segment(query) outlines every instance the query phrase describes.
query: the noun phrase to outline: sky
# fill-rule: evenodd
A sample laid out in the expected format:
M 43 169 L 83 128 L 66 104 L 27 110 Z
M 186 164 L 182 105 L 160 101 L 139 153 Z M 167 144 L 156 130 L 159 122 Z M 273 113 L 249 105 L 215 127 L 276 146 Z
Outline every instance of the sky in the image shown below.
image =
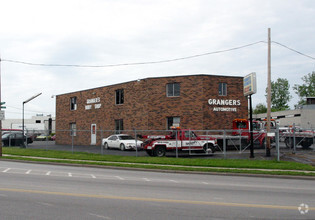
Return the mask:
M 40 114 L 55 116 L 55 95 L 126 82 L 149 77 L 156 77 L 203 74 L 234 76 L 245 76 L 253 72 L 257 74 L 257 93 L 252 96 L 254 108 L 258 103 L 266 103 L 265 90 L 267 83 L 267 54 L 268 28 L 271 28 L 271 40 L 276 43 L 271 43 L 271 80 L 275 81 L 279 78 L 286 78 L 291 86 L 290 91 L 293 98 L 289 104 L 292 109 L 299 99 L 292 88 L 295 84 L 303 84 L 302 77 L 315 70 L 315 18 L 315 1 L 311 0 L 162 0 L 155 1 L 142 0 L 22 0 L 1 0 L 0 15 L 1 96 L 1 100 L 6 102 L 5 119 L 22 118 L 22 102 L 41 92 L 40 96 L 25 104 L 25 119 Z M 29 65 L 24 63 L 39 64 L 78 65 L 82 67 Z M 169 62 L 150 63 L 193 56 L 203 55 Z M 304 56 L 278 44 L 279 43 L 311 57 Z M 115 64 L 149 63 L 138 65 L 117 65 Z M 224 51 L 219 53 L 211 52 Z

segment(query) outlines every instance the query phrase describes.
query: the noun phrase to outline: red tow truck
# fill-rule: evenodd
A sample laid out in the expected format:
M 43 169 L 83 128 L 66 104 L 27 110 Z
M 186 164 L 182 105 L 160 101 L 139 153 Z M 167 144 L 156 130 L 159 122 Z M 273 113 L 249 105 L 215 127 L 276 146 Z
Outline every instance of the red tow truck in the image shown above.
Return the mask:
M 248 119 L 238 119 L 238 118 L 233 120 L 232 125 L 232 132 L 228 132 L 225 136 L 221 135 L 214 135 L 215 138 L 217 138 L 218 145 L 219 145 L 221 149 L 223 146 L 223 141 L 225 141 L 226 145 L 227 148 L 232 149 L 237 149 L 236 146 L 249 146 L 250 140 L 250 123 Z M 253 124 L 253 136 L 254 144 L 259 146 L 260 148 L 264 148 L 265 146 L 266 135 L 267 135 L 264 129 L 265 129 L 266 121 L 261 122 L 259 121 L 255 121 L 254 119 Z M 271 123 L 272 130 L 275 126 L 276 121 L 272 120 Z M 274 140 L 272 137 L 271 141 L 273 142 Z
M 308 149 L 314 142 L 315 136 L 315 132 L 311 130 L 306 130 L 296 127 L 294 128 L 291 126 L 283 132 L 281 134 L 282 139 L 283 137 L 287 148 L 293 148 L 294 146 L 294 138 L 295 140 L 295 144 L 297 145 L 301 145 L 303 149 Z
M 190 151 L 207 154 L 212 154 L 216 151 L 217 143 L 216 138 L 211 137 L 207 136 L 198 136 L 194 131 L 186 129 L 181 129 L 178 127 L 173 127 L 171 132 L 166 135 L 148 135 L 140 136 L 140 138 L 146 139 L 142 145 L 142 148 L 146 151 L 149 156 L 155 156 L 160 157 L 165 156 L 166 152 L 171 151 L 186 151 L 186 152 Z

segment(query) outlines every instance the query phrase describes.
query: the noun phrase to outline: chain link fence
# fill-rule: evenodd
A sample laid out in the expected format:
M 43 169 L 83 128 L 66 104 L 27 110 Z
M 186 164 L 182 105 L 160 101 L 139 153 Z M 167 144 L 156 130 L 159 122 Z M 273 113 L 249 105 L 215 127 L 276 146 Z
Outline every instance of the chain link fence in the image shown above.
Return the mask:
M 249 158 L 251 146 L 250 137 L 251 133 L 247 130 L 186 130 L 185 137 L 180 135 L 172 130 L 126 130 L 122 131 L 108 130 L 59 130 L 55 131 L 41 130 L 27 130 L 23 139 L 21 131 L 3 131 L 2 140 L 3 146 L 18 146 L 35 149 L 58 150 L 64 150 L 74 152 L 85 152 L 101 154 L 133 156 L 154 156 L 154 151 L 143 148 L 152 140 L 158 140 L 166 146 L 166 155 L 172 157 L 183 157 L 188 156 L 209 157 L 209 155 L 220 158 Z M 290 151 L 293 153 L 300 149 L 314 149 L 315 129 L 302 129 L 294 126 L 286 129 L 280 129 L 278 127 L 267 134 L 265 130 L 261 130 L 253 131 L 253 148 L 256 155 L 261 156 L 265 155 L 267 146 L 267 136 L 270 136 L 272 152 L 274 157 L 280 160 L 281 152 Z M 208 144 L 211 140 L 215 141 L 215 147 L 210 149 Z M 118 137 L 117 134 L 123 135 L 125 137 Z M 202 147 L 197 149 L 198 144 Z M 168 145 L 173 147 L 168 148 Z

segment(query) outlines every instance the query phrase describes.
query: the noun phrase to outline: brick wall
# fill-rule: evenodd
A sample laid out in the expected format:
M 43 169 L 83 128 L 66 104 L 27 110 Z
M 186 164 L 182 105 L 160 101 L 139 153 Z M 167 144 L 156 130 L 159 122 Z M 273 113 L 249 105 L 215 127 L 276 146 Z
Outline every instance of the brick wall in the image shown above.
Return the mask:
M 247 118 L 247 101 L 243 94 L 243 77 L 234 77 L 203 75 L 197 75 L 193 76 L 166 77 L 154 78 L 150 78 L 109 86 L 97 88 L 65 94 L 57 96 L 56 101 L 56 144 L 71 144 L 72 140 L 69 131 L 70 127 L 70 123 L 76 123 L 76 129 L 85 131 L 77 131 L 77 135 L 73 138 L 74 144 L 87 145 L 91 144 L 91 135 L 89 132 L 91 128 L 91 124 L 97 124 L 97 130 L 115 130 L 115 119 L 123 119 L 124 130 L 130 130 L 134 129 L 141 130 L 163 130 L 167 129 L 167 117 L 180 117 L 180 127 L 199 130 L 212 129 L 231 129 L 233 118 Z M 208 104 L 208 98 L 217 99 L 233 99 L 241 100 L 241 106 L 237 106 L 237 112 L 219 112 L 213 111 L 213 107 Z M 166 97 L 166 85 L 169 83 L 180 83 L 180 97 Z M 120 105 L 115 105 L 115 91 L 118 89 L 124 89 L 124 104 Z M 100 102 L 96 102 L 102 106 L 98 109 L 94 109 L 95 103 L 91 104 L 92 109 L 86 111 L 87 100 L 91 99 L 100 97 Z M 218 82 L 227 83 L 227 96 L 222 97 L 218 95 Z M 77 110 L 70 110 L 70 97 L 77 97 Z M 101 138 L 98 137 L 97 143 L 99 146 Z

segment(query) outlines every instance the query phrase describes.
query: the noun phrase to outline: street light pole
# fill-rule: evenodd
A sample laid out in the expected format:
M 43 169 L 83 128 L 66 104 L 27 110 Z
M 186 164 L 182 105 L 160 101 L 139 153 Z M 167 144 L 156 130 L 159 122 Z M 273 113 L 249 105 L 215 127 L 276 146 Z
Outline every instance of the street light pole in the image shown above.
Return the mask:
M 270 133 L 271 115 L 271 30 L 272 29 L 268 28 L 268 68 L 267 87 L 267 131 L 266 150 L 266 157 L 270 157 L 271 156 L 270 147 L 271 149 L 270 142 L 270 137 L 267 135 Z
M 23 108 L 22 119 L 22 130 L 23 134 L 22 132 L 23 144 L 24 142 L 24 129 L 25 131 L 24 124 L 24 105 L 30 101 L 41 95 L 43 93 L 39 93 L 35 95 L 25 101 L 23 101 L 23 106 L 22 110 Z M 26 137 L 26 141 L 27 143 L 27 139 Z

